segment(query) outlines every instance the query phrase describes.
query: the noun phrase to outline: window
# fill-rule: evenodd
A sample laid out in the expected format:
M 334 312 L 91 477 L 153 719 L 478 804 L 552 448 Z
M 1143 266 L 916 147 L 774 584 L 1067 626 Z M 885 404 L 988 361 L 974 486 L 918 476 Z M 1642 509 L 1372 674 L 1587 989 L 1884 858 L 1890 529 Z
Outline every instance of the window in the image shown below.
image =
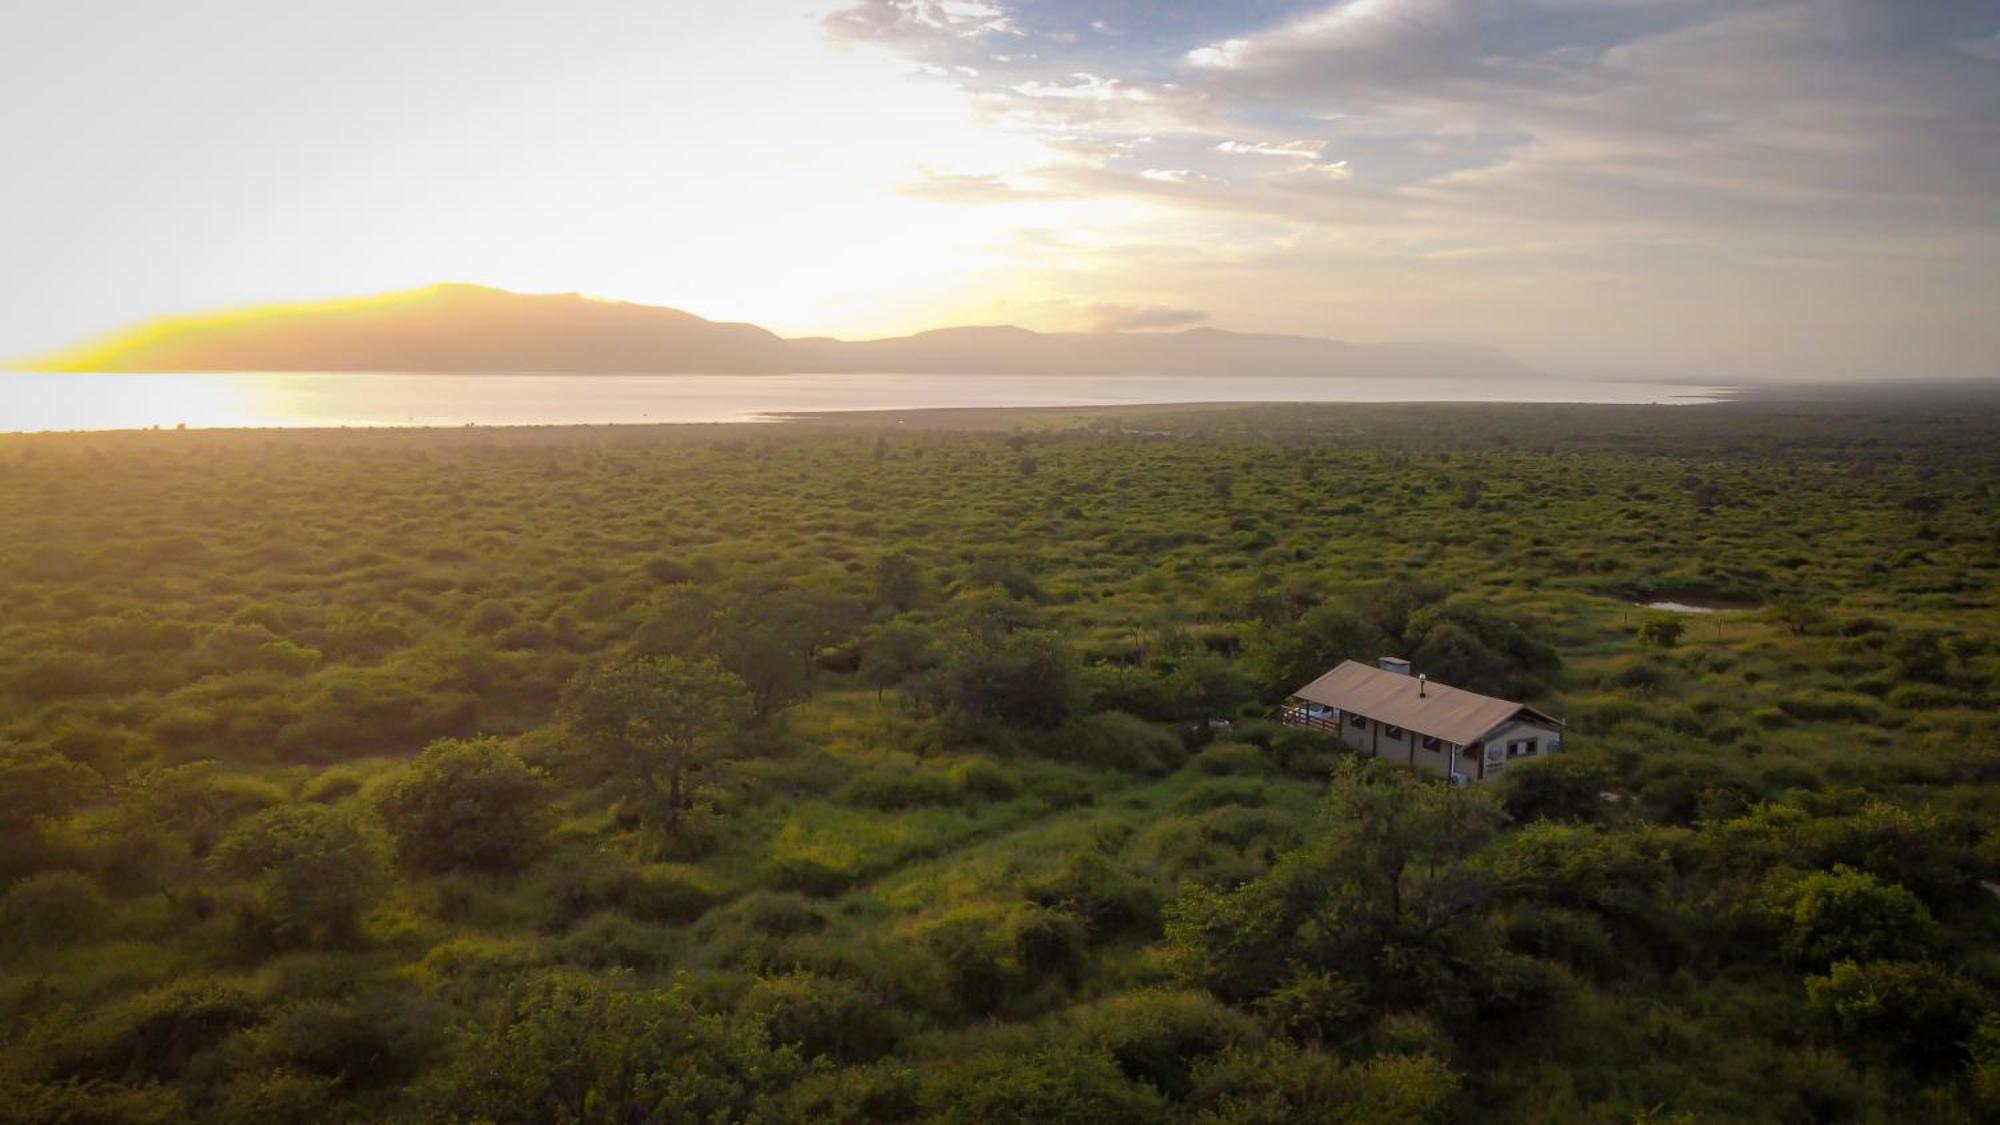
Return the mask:
M 1427 751 L 1441 751 L 1443 747 L 1442 739 L 1425 735 L 1422 739 L 1422 748 Z
M 1400 740 L 1404 734 L 1403 728 L 1385 724 L 1384 727 L 1384 735 L 1393 740 Z
M 1537 744 L 1534 738 L 1511 741 L 1507 744 L 1507 757 L 1512 758 L 1530 756 L 1537 754 Z
M 1365 717 L 1358 715 L 1350 714 L 1348 718 L 1349 724 L 1355 729 L 1360 730 L 1364 730 L 1368 728 L 1368 721 Z

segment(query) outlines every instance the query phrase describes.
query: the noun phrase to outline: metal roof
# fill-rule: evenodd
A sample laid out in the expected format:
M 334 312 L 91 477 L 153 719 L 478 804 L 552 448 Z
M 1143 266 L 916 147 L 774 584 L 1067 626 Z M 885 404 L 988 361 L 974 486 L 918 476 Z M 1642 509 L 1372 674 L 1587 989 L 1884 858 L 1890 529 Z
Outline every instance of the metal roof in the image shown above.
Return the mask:
M 1292 693 L 1299 698 L 1457 744 L 1467 745 L 1501 724 L 1520 716 L 1558 726 L 1554 719 L 1525 705 L 1433 682 L 1421 684 L 1418 677 L 1387 671 L 1349 660 Z

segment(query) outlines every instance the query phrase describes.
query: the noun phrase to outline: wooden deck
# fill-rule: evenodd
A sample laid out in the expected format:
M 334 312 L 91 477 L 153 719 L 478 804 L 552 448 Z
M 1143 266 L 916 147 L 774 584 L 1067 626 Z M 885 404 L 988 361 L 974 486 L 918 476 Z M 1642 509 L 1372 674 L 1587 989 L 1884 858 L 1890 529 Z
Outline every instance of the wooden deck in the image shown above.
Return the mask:
M 1338 734 L 1340 729 L 1339 723 L 1333 718 L 1312 715 L 1304 707 L 1294 706 L 1280 707 L 1278 715 L 1280 721 L 1289 725 Z

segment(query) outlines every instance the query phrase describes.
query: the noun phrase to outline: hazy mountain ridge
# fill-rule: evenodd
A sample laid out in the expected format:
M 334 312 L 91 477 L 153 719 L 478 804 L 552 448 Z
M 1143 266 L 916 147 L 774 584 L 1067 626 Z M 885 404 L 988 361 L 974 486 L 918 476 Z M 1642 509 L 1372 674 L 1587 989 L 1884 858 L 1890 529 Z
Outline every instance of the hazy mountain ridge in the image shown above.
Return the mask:
M 1043 333 L 1012 326 L 951 326 L 902 337 L 855 341 L 821 337 L 785 339 L 755 325 L 711 321 L 677 309 L 589 299 L 572 294 L 527 295 L 470 285 L 444 285 L 380 297 L 159 321 L 14 366 L 38 370 L 82 372 L 334 371 L 601 373 L 865 373 L 1151 375 L 1525 377 L 1536 373 L 1495 348 L 1423 343 L 1355 344 L 1309 337 L 1235 333 L 1208 327 L 1161 333 Z

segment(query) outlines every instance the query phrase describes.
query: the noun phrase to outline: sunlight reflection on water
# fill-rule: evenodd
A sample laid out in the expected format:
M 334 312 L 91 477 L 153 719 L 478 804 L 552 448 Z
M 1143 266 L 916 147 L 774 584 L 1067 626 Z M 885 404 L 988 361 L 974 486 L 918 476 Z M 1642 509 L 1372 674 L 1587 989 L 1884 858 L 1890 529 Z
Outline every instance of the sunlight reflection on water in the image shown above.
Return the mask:
M 1716 401 L 1724 389 L 1687 385 L 1556 380 L 1376 379 L 1341 377 L 1215 377 L 923 375 L 516 375 L 367 373 L 126 374 L 0 374 L 0 432 L 151 428 L 522 425 L 760 421 L 775 413 L 1006 406 L 1043 407 L 1235 402 L 1541 402 L 1690 404 Z

